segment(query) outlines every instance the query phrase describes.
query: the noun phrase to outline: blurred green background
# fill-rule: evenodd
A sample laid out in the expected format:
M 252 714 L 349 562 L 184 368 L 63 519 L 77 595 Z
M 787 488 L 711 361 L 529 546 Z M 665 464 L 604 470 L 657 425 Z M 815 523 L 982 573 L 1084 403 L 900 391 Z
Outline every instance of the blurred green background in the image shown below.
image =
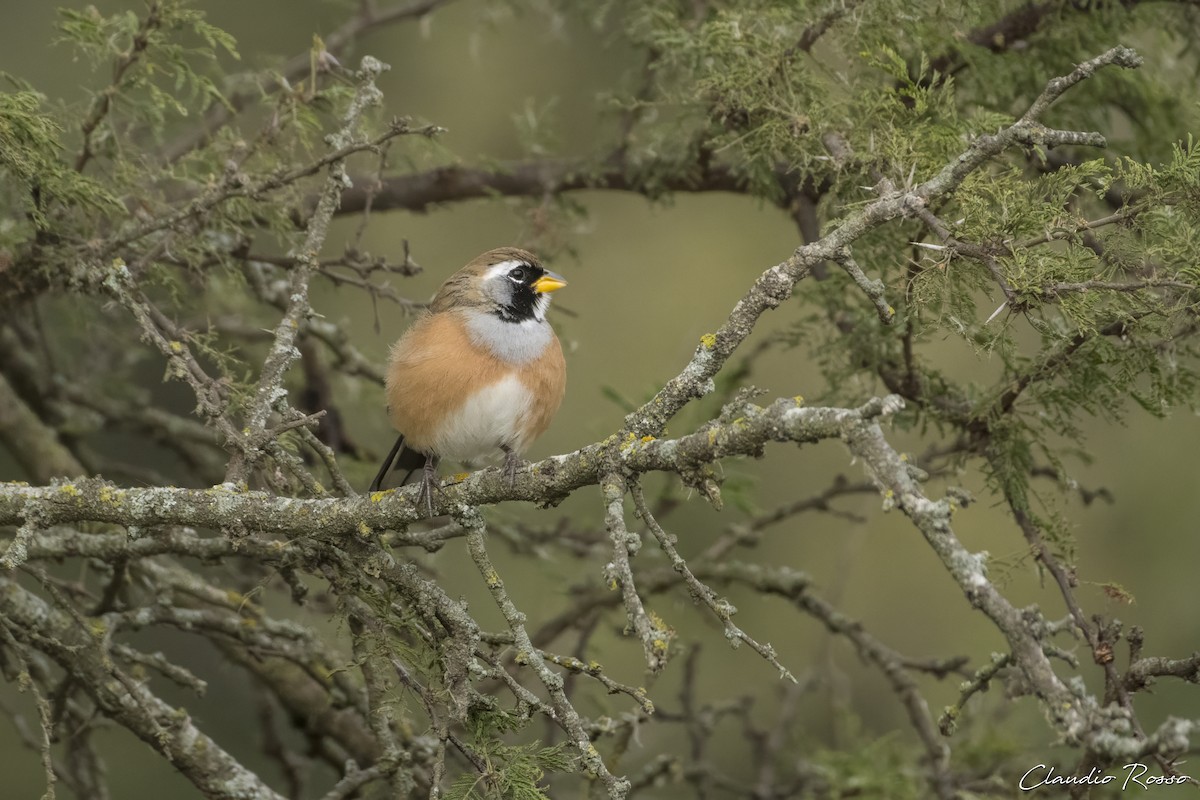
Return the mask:
M 618 429 L 624 412 L 601 392 L 606 386 L 637 403 L 685 365 L 700 335 L 716 328 L 759 272 L 785 258 L 800 241 L 787 216 L 753 199 L 731 195 L 677 196 L 657 206 L 630 194 L 589 192 L 574 196 L 589 213 L 557 233 L 574 252 L 552 264 L 571 284 L 554 299 L 576 315 L 554 315 L 568 353 L 569 387 L 562 411 L 531 457 L 573 450 Z M 368 52 L 393 66 L 382 82 L 389 114 L 412 115 L 447 128 L 438 159 L 501 160 L 526 155 L 518 129 L 543 110 L 556 138 L 549 151 L 569 157 L 602 147 L 615 123 L 602 93 L 635 82 L 639 61 L 618 41 L 606 41 L 569 19 L 461 0 L 420 23 L 391 27 L 363 38 L 342 61 L 349 67 Z M 1092 464 L 1072 463 L 1073 476 L 1084 486 L 1109 488 L 1116 503 L 1065 501 L 1078 540 L 1079 597 L 1086 608 L 1145 628 L 1148 653 L 1180 657 L 1200 648 L 1200 535 L 1200 483 L 1195 456 L 1200 420 L 1182 413 L 1160 422 L 1135 409 L 1125 426 L 1086 423 Z M 854 496 L 835 503 L 863 522 L 812 513 L 773 528 L 758 548 L 739 558 L 795 567 L 812 575 L 819 593 L 891 646 L 913 657 L 969 655 L 976 667 L 1004 644 L 991 626 L 969 606 L 915 529 L 897 513 L 884 514 L 877 496 Z M 781 602 L 732 591 L 739 625 L 761 641 L 769 641 L 797 677 L 815 681 L 801 699 L 802 748 L 847 747 L 885 735 L 912 737 L 902 707 L 879 674 L 862 665 L 847 646 Z M 406 238 L 425 274 L 393 283 L 407 297 L 425 300 L 448 274 L 484 249 L 530 242 L 535 227 L 523 203 L 481 199 L 428 213 L 375 214 L 364 246 L 397 257 Z M 355 4 L 309 0 L 204 0 L 211 21 L 236 36 L 246 66 L 269 66 L 308 48 L 314 33 L 329 34 Z M 4 2 L 0 34 L 0 69 L 27 79 L 41 92 L 77 103 L 108 80 L 54 45 L 55 2 Z M 773 669 L 747 649 L 730 650 L 718 626 L 680 591 L 648 602 L 688 642 L 704 647 L 698 685 L 706 701 L 754 694 L 757 720 L 772 720 L 781 686 Z M 266 764 L 247 714 L 254 687 L 197 641 L 172 632 L 149 638 L 150 646 L 181 656 L 212 684 L 204 701 L 162 687 L 166 699 L 186 705 L 203 727 L 252 767 Z M 1017 604 L 1037 603 L 1051 619 L 1065 614 L 1058 592 L 1040 582 L 1005 508 L 987 498 L 979 474 L 965 473 L 956 480 L 982 500 L 955 515 L 956 530 L 968 547 L 993 554 L 993 575 Z M 754 481 L 751 496 L 759 510 L 822 491 L 839 472 L 856 481 L 863 475 L 839 443 L 800 448 L 771 446 L 765 459 L 725 464 L 726 473 Z M 599 584 L 603 561 L 510 554 L 497 544 L 494 554 L 518 605 L 537 623 L 563 608 L 568 587 L 580 581 Z M 125 733 L 106 744 L 114 798 L 193 797 L 194 790 Z M 395 307 L 383 303 L 378 334 L 369 299 L 355 290 L 319 285 L 315 309 L 348 325 L 357 347 L 379 364 L 407 321 Z M 751 379 L 769 395 L 821 397 L 821 379 L 797 349 L 765 356 Z M 338 400 L 356 438 L 382 453 L 391 440 L 380 391 L 340 385 Z M 426 560 L 452 592 L 465 596 L 482 622 L 498 627 L 498 619 L 459 541 Z M 667 520 L 686 558 L 746 514 L 731 506 L 718 514 L 696 497 Z M 5 776 L 2 797 L 38 797 L 44 787 L 36 754 L 22 747 L 8 720 L 0 720 L 0 766 Z M 952 745 L 999 738 L 1035 752 L 1047 733 L 1031 700 L 1013 705 L 1006 725 L 966 726 Z M 624 683 L 644 684 L 639 647 L 619 638 L 621 618 L 613 614 L 593 641 L 591 654 Z M 494 520 L 523 519 L 542 525 L 564 514 L 586 525 L 602 526 L 600 494 L 587 488 L 553 511 L 508 506 L 491 510 Z M 1135 701 L 1148 728 L 1168 714 L 1200 718 L 1200 694 L 1166 681 Z M 627 769 L 684 740 L 680 728 L 653 724 L 642 729 L 626 760 Z M 956 343 L 939 348 L 939 366 L 953 376 L 988 375 L 990 365 Z M 657 705 L 675 710 L 683 660 L 680 655 L 649 688 Z M 715 751 L 719 765 L 735 775 L 749 745 L 733 724 L 717 732 L 728 745 Z M 765 317 L 749 345 L 797 320 L 801 311 L 792 303 Z M 957 679 L 921 682 L 934 714 L 957 696 Z M 600 695 L 579 705 L 583 713 L 631 711 L 633 704 Z M 402 141 L 392 152 L 393 169 L 404 171 L 408 152 L 428 164 L 429 149 Z M 1098 584 L 1117 581 L 1137 599 L 1128 607 L 1106 597 Z M 328 246 L 332 253 L 354 234 L 358 219 L 341 220 Z M 34 723 L 33 702 L 2 686 L 0 695 Z M 921 439 L 894 431 L 895 444 L 918 453 Z M 1098 674 L 1082 646 L 1083 673 L 1094 687 Z M 0 452 L 0 478 L 18 477 L 8 456 Z M 375 465 L 347 466 L 364 486 Z M 650 542 L 637 558 L 666 563 Z M 104 13 L 138 3 L 97 2 Z M 695 416 L 674 423 L 671 433 L 685 433 Z M 1168 69 L 1149 52 L 1145 70 Z M 331 638 L 342 634 L 335 620 L 323 620 Z M 61 312 L 82 299 L 66 297 L 55 303 Z M 864 385 L 862 399 L 880 389 Z

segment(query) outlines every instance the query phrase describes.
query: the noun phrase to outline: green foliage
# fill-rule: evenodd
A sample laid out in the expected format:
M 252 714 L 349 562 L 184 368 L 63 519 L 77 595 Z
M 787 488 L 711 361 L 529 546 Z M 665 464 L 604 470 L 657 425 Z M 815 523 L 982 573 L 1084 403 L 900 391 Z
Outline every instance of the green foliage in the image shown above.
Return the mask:
M 540 785 L 547 772 L 564 772 L 573 769 L 575 758 L 569 755 L 566 742 L 544 748 L 538 743 L 512 745 L 504 744 L 501 737 L 504 733 L 522 728 L 529 722 L 528 717 L 503 711 L 488 700 L 482 700 L 472 708 L 469 723 L 472 743 L 478 755 L 485 760 L 486 768 L 482 774 L 465 773 L 456 778 L 446 793 L 447 800 L 544 800 L 548 796 Z
M 5 177 L 0 249 L 19 265 L 5 276 L 16 286 L 90 286 L 96 281 L 92 268 L 118 254 L 156 300 L 186 313 L 201 309 L 211 318 L 245 315 L 247 323 L 263 313 L 263 306 L 245 291 L 248 279 L 264 290 L 272 269 L 261 265 L 248 276 L 242 254 L 252 250 L 270 255 L 289 250 L 299 239 L 298 221 L 316 179 L 305 174 L 287 180 L 281 177 L 325 153 L 324 135 L 336 124 L 354 92 L 347 82 L 326 77 L 292 88 L 281 82 L 262 84 L 270 107 L 267 116 L 222 127 L 210 139 L 194 137 L 204 109 L 230 109 L 226 87 L 250 85 L 245 77 L 224 75 L 221 67 L 238 59 L 234 37 L 208 23 L 202 11 L 181 0 L 151 2 L 139 13 L 130 10 L 104 15 L 93 7 L 60 11 L 58 44 L 72 48 L 96 73 L 89 100 L 80 106 L 51 103 L 27 85 L 0 95 L 0 171 Z M 228 407 L 235 412 L 246 401 L 255 346 L 232 345 L 228 338 L 211 331 L 190 333 L 186 341 L 206 366 L 223 379 Z M 141 350 L 141 358 L 157 358 L 151 350 Z M 135 369 L 136 358 L 120 369 Z
M 928 796 L 928 787 L 911 745 L 898 736 L 892 735 L 874 737 L 861 729 L 861 722 L 849 714 L 841 714 L 843 741 L 838 749 L 818 748 L 808 754 L 821 780 L 821 793 L 813 792 L 805 796 L 818 797 L 824 796 L 833 797 L 855 796 L 875 800 L 914 800 Z
M 1191 142 L 1150 141 L 1141 133 L 1177 130 L 1181 138 L 1200 116 L 1177 102 L 1186 80 L 1172 70 L 1111 71 L 1071 92 L 1049 113 L 1046 124 L 1102 132 L 1122 145 L 1111 158 L 1083 149 L 1055 162 L 1044 152 L 1010 152 L 972 175 L 955 194 L 932 209 L 955 238 L 989 252 L 991 262 L 953 252 L 919 220 L 884 226 L 855 242 L 854 256 L 869 276 L 880 278 L 899 316 L 896 326 L 884 327 L 857 286 L 839 272 L 804 290 L 805 319 L 791 335 L 825 371 L 829 400 L 852 402 L 874 383 L 910 395 L 908 426 L 969 431 L 995 490 L 1026 508 L 1030 469 L 1045 462 L 1059 467 L 1060 437 L 1077 437 L 1085 415 L 1119 421 L 1131 406 L 1157 414 L 1195 405 L 1197 351 L 1192 342 L 1200 283 L 1194 261 L 1200 230 L 1200 156 Z M 1110 4 L 1062 12 L 1026 36 L 1020 55 L 963 43 L 964 32 L 982 28 L 1018 8 L 1016 3 L 923 4 L 900 13 L 889 4 L 864 4 L 842 17 L 835 6 L 767 0 L 711 3 L 700 17 L 689 4 L 661 1 L 626 8 L 625 34 L 652 51 L 651 96 L 627 100 L 629 109 L 657 102 L 664 117 L 640 127 L 633 140 L 658 153 L 671 138 L 686 161 L 711 159 L 740 175 L 751 192 L 774 202 L 796 181 L 822 184 L 822 210 L 826 226 L 875 196 L 880 178 L 901 189 L 927 180 L 962 151 L 970 138 L 993 133 L 1021 115 L 1051 77 L 1129 37 L 1150 47 L 1182 51 L 1196 19 L 1174 9 L 1175 30 L 1147 24 L 1152 12 Z M 981 371 L 968 378 L 946 374 L 922 354 L 947 338 L 959 341 L 981 358 Z M 1067 550 L 1066 535 L 1051 502 L 1043 518 Z M 807 34 L 833 20 L 810 53 Z M 830 136 L 840 140 L 831 168 Z
M 131 117 L 159 132 L 168 119 L 167 111 L 182 118 L 188 116 L 192 107 L 226 102 L 215 82 L 197 69 L 202 65 L 206 66 L 222 53 L 237 59 L 236 42 L 232 36 L 207 22 L 203 13 L 178 0 L 151 3 L 144 18 L 132 11 L 119 12 L 106 17 L 92 5 L 83 10 L 59 9 L 61 41 L 70 44 L 91 63 L 104 66 L 114 59 L 118 67 L 127 62 L 133 66 L 123 72 L 115 85 L 96 97 L 97 101 L 114 100 L 126 108 Z
M 854 243 L 854 257 L 898 312 L 894 325 L 884 325 L 859 287 L 834 264 L 802 285 L 788 310 L 801 319 L 778 339 L 805 351 L 826 379 L 809 398 L 857 405 L 870 393 L 897 392 L 909 400 L 899 426 L 963 443 L 960 461 L 975 460 L 993 492 L 1044 531 L 1055 553 L 1072 560 L 1074 548 L 1058 491 L 1035 492 L 1030 477 L 1039 466 L 1067 476 L 1088 415 L 1119 422 L 1133 409 L 1160 416 L 1197 405 L 1200 280 L 1200 152 L 1188 132 L 1200 126 L 1198 108 L 1179 103 L 1195 75 L 1195 17 L 1169 9 L 1174 26 L 1124 3 L 1067 4 L 1019 42 L 972 43 L 968 35 L 1027 5 L 1019 0 L 857 4 L 782 0 L 607 0 L 562 4 L 638 50 L 627 88 L 606 98 L 622 137 L 594 154 L 593 175 L 624 168 L 624 182 L 653 200 L 669 200 L 667 187 L 703 182 L 712 172 L 731 175 L 742 192 L 796 214 L 801 193 L 820 194 L 817 225 L 826 231 L 881 193 L 926 182 L 977 138 L 1013 124 L 1051 78 L 1122 40 L 1178 54 L 1180 68 L 1105 73 L 1070 92 L 1046 117 L 1047 125 L 1104 132 L 1112 153 L 1080 148 L 1005 152 L 929 209 L 956 240 L 987 256 L 971 256 L 911 216 L 876 229 Z M 192 354 L 219 379 L 222 404 L 235 415 L 252 399 L 262 320 L 275 320 L 313 187 L 325 136 L 353 94 L 346 82 L 316 70 L 301 80 L 226 72 L 238 58 L 235 41 L 186 2 L 166 0 L 139 12 L 62 11 L 59 35 L 96 73 L 88 102 L 76 106 L 53 103 L 24 84 L 0 97 L 0 220 L 3 278 L 18 294 L 29 286 L 64 291 L 98 287 L 105 273 L 96 267 L 119 257 L 156 304 L 178 316 Z M 574 750 L 531 741 L 529 708 L 507 709 L 471 693 L 465 737 L 486 768 L 453 777 L 449 798 L 544 798 L 547 773 L 580 769 Z M 832 796 L 924 797 L 927 785 L 908 742 L 862 736 L 845 749 L 812 755 Z M 398 613 L 394 597 L 375 596 L 370 608 L 393 626 L 372 656 L 396 654 L 440 700 L 452 694 L 447 665 L 415 620 Z M 571 247 L 560 234 L 585 213 L 573 199 L 535 197 L 519 208 L 544 253 Z M 514 118 L 530 158 L 561 151 L 552 99 L 531 103 Z M 719 412 L 748 376 L 726 369 L 713 396 L 673 424 L 676 433 Z M 127 382 L 162 358 L 147 347 L 95 363 Z M 200 137 L 198 126 L 248 91 L 260 110 Z M 755 508 L 747 479 L 729 467 L 723 489 L 727 503 L 747 513 Z M 417 148 L 387 155 L 392 166 L 450 163 L 455 154 Z M 989 766 L 1015 755 L 1009 742 L 989 742 L 978 755 Z M 975 369 L 955 371 L 941 356 L 953 347 L 975 355 Z M 605 386 L 606 397 L 626 412 L 637 404 Z M 396 706 L 409 702 L 409 689 L 392 684 Z M 98 313 L 77 316 L 90 330 L 105 321 Z M 354 165 L 379 172 L 382 154 Z M 75 348 L 85 360 L 96 346 L 85 341 Z
M 114 211 L 120 206 L 113 195 L 101 185 L 69 168 L 62 159 L 61 124 L 42 110 L 44 98 L 33 91 L 0 92 L 0 168 L 8 178 L 6 189 L 10 209 L 28 214 L 38 228 L 46 228 L 51 208 L 74 207 L 86 211 Z

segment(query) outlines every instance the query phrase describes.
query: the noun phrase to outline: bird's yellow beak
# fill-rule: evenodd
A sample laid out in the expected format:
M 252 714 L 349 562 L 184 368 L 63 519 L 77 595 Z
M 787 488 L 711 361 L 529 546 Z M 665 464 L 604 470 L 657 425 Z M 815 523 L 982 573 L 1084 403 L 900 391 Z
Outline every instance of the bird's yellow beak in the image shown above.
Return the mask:
M 560 275 L 546 270 L 544 275 L 537 279 L 532 285 L 532 289 L 538 293 L 547 293 L 554 292 L 568 284 Z

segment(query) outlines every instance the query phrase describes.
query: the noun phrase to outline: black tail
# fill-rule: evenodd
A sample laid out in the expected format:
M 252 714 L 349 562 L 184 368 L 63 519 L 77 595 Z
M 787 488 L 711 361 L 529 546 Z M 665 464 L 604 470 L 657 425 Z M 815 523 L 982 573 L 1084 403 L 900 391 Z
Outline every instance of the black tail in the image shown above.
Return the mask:
M 420 469 L 426 461 L 426 457 L 417 451 L 404 448 L 404 436 L 402 433 L 397 439 L 391 450 L 385 459 L 369 488 L 370 492 L 382 491 L 382 485 L 388 474 L 393 469 L 402 469 L 407 471 L 399 485 L 405 485 L 416 470 Z
M 381 486 L 383 481 L 392 467 L 394 461 L 403 447 L 404 437 L 402 433 L 397 439 L 388 455 L 387 455 L 376 476 L 370 485 L 369 490 L 371 492 L 381 491 Z

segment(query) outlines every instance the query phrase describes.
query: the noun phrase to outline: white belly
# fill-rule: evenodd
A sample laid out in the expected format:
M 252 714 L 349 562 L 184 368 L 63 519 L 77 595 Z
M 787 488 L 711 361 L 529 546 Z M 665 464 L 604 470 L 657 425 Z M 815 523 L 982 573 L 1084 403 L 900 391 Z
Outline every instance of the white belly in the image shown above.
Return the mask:
M 443 423 L 433 444 L 434 451 L 444 458 L 457 461 L 470 460 L 496 452 L 503 445 L 507 445 L 520 454 L 525 446 L 525 421 L 531 405 L 532 398 L 527 388 L 514 373 L 477 392 Z

